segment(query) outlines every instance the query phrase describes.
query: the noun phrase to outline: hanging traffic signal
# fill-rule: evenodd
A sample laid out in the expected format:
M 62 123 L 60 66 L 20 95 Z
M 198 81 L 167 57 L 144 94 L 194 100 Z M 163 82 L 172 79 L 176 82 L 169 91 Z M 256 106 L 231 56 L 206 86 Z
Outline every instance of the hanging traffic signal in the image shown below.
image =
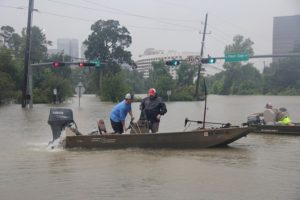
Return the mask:
M 80 68 L 91 66 L 96 66 L 96 64 L 91 62 L 80 62 L 79 65 Z
M 176 66 L 180 64 L 181 62 L 182 61 L 178 60 L 172 59 L 174 60 L 166 61 L 166 65 L 172 66 Z
M 92 61 L 95 63 L 95 68 L 99 69 L 101 64 L 101 63 L 100 59 L 96 59 Z
M 212 64 L 216 62 L 216 58 L 202 58 L 201 61 L 202 64 Z
M 63 66 L 65 66 L 65 63 L 63 62 L 58 61 L 54 61 L 52 64 L 53 67 L 55 68 Z

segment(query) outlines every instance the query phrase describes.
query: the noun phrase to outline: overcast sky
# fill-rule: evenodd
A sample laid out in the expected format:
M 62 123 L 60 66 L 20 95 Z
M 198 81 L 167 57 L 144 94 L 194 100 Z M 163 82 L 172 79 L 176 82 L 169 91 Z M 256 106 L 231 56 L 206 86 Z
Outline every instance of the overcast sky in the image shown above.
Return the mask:
M 208 25 L 207 32 L 211 33 L 206 38 L 204 55 L 210 54 L 212 56 L 225 56 L 223 55 L 225 45 L 231 44 L 233 36 L 240 34 L 254 42 L 254 50 L 257 55 L 272 53 L 272 39 L 273 17 L 276 16 L 300 15 L 300 0 L 34 0 L 34 6 L 39 12 L 34 12 L 32 24 L 44 29 L 47 39 L 53 41 L 54 46 L 49 48 L 56 48 L 56 42 L 57 38 L 77 38 L 81 44 L 86 39 L 91 32 L 90 28 L 93 23 L 100 19 L 106 20 L 111 19 L 118 20 L 120 24 L 128 29 L 132 37 L 132 44 L 129 49 L 132 53 L 134 59 L 138 58 L 138 55 L 142 54 L 146 48 L 153 48 L 163 50 L 175 50 L 179 52 L 187 51 L 200 52 L 202 36 L 205 14 L 208 13 Z M 15 28 L 16 32 L 20 33 L 21 29 L 26 26 L 27 20 L 27 12 L 28 0 L 0 0 L 0 26 L 9 25 Z

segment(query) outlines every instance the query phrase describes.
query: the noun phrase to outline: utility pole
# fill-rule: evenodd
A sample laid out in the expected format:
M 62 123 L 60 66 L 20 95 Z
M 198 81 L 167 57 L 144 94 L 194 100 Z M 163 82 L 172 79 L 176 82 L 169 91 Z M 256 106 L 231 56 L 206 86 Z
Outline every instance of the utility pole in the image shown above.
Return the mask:
M 198 98 L 199 83 L 201 68 L 202 65 L 201 60 L 203 56 L 205 37 L 207 33 L 206 32 L 207 22 L 208 14 L 206 13 L 204 28 L 204 32 L 201 34 L 203 34 L 201 46 L 200 59 L 199 63 L 198 64 L 198 70 L 196 83 L 195 98 Z
M 24 69 L 24 78 L 23 82 L 22 99 L 22 105 L 23 109 L 28 103 L 28 101 L 30 101 L 32 97 L 30 93 L 28 85 L 29 85 L 28 76 L 30 66 L 30 58 L 31 40 L 31 32 L 32 14 L 34 6 L 34 0 L 29 0 L 28 13 L 27 27 L 26 34 L 26 46 L 25 50 Z M 31 77 L 31 74 L 30 75 Z

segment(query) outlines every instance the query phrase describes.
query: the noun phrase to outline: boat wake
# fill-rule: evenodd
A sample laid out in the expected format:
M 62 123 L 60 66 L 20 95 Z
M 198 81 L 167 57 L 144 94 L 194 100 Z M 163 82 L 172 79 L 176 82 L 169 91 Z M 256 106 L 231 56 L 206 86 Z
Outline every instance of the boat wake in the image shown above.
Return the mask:
M 63 146 L 66 138 L 66 131 L 64 131 L 66 130 L 62 131 L 62 133 L 59 138 L 55 139 L 54 141 L 50 141 L 48 144 L 47 149 L 52 150 L 63 150 Z

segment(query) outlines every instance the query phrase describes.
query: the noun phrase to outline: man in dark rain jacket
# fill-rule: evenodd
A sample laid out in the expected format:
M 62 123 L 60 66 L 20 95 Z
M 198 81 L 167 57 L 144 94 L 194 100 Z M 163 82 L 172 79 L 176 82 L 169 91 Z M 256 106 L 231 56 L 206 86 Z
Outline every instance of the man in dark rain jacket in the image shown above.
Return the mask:
M 167 111 L 167 110 L 166 106 L 161 97 L 158 96 L 155 89 L 154 88 L 150 88 L 148 92 L 148 97 L 144 98 L 141 103 L 140 106 L 141 112 L 142 110 L 142 115 L 144 114 L 146 117 L 149 123 L 149 129 L 150 129 L 152 133 L 156 133 L 158 131 L 159 127 L 160 120 L 161 116 L 165 114 Z

